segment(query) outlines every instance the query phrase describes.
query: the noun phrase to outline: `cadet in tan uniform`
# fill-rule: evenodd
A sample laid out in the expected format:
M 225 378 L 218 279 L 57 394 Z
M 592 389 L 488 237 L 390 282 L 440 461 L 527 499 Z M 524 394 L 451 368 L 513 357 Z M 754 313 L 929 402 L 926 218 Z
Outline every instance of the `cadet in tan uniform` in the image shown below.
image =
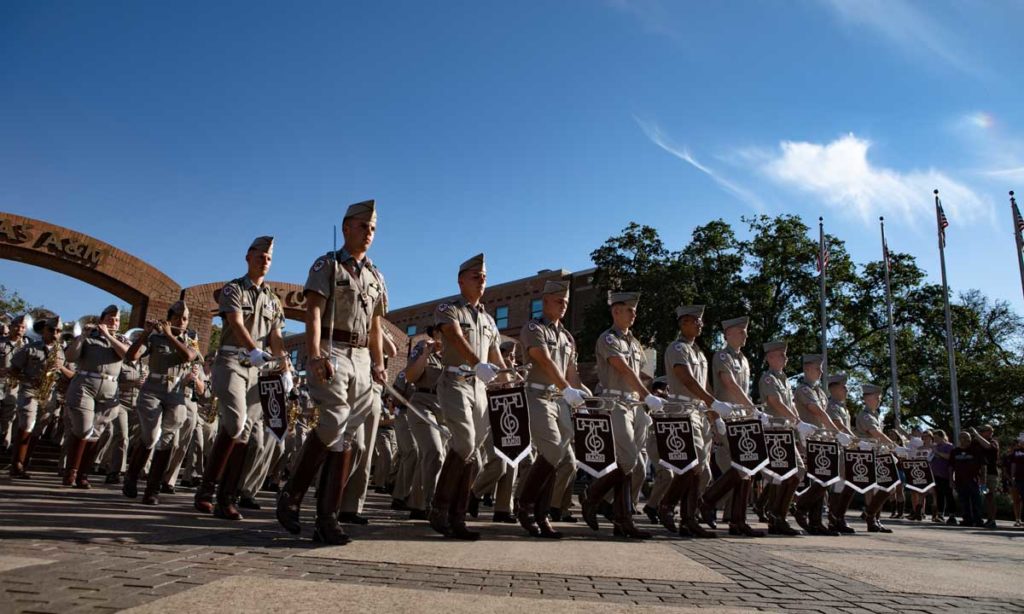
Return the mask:
M 785 370 L 788 342 L 780 340 L 764 343 L 763 349 L 768 368 L 762 375 L 758 382 L 759 395 L 765 406 L 765 413 L 773 417 L 789 419 L 797 423 L 800 419 L 794 404 L 793 392 L 789 385 Z M 806 469 L 798 450 L 797 459 L 798 472 L 783 482 L 766 484 L 764 488 L 764 502 L 763 506 L 769 527 L 769 533 L 790 536 L 799 535 L 797 531 L 790 526 L 786 518 L 795 493 L 803 477 L 802 472 Z
M 107 469 L 105 484 L 121 484 L 123 474 L 127 468 L 127 459 L 129 447 L 129 417 L 133 412 L 138 395 L 148 373 L 148 369 L 139 361 L 129 362 L 123 360 L 118 379 L 118 405 L 114 410 L 110 425 L 104 432 L 98 445 L 104 449 L 104 464 Z M 126 342 L 129 346 L 134 340 L 126 338 Z
M 10 447 L 12 461 L 10 469 L 10 476 L 15 479 L 26 479 L 28 475 L 20 464 L 27 456 L 31 438 L 31 431 L 22 432 L 13 428 L 17 404 L 18 388 L 18 380 L 11 372 L 12 359 L 17 350 L 28 344 L 28 340 L 24 335 L 26 328 L 25 315 L 14 318 L 11 322 L 7 333 L 0 341 L 0 447 Z M 22 461 L 15 462 L 19 457 Z M 12 440 L 12 430 L 15 435 Z
M 323 468 L 318 490 L 314 540 L 336 546 L 350 541 L 340 526 L 337 516 L 353 463 L 352 439 L 373 408 L 374 383 L 383 383 L 385 377 L 383 327 L 382 320 L 387 308 L 387 297 L 382 275 L 366 256 L 376 233 L 375 204 L 373 200 L 350 205 L 342 222 L 343 249 L 320 256 L 312 265 L 305 285 L 306 311 L 306 346 L 311 376 L 309 380 L 310 394 L 320 407 L 318 424 L 315 434 L 307 437 L 294 472 L 280 494 L 277 503 L 277 520 L 292 534 L 300 534 L 299 512 L 302 500 L 321 464 Z
M 219 312 L 224 326 L 211 377 L 213 392 L 218 398 L 218 432 L 211 449 L 202 482 L 196 493 L 194 504 L 198 511 L 215 514 L 219 518 L 238 520 L 243 517 L 232 500 L 238 490 L 250 435 L 254 425 L 262 416 L 258 386 L 259 368 L 273 358 L 285 356 L 281 332 L 284 325 L 283 309 L 274 291 L 263 282 L 272 262 L 273 237 L 265 236 L 254 239 L 246 252 L 247 274 L 224 285 L 219 294 Z M 216 506 L 212 500 L 216 490 Z
M 704 305 L 681 305 L 675 311 L 680 336 L 665 350 L 664 360 L 669 400 L 682 403 L 702 403 L 711 410 L 709 416 L 711 420 L 717 419 L 719 411 L 732 411 L 729 406 L 715 399 L 707 387 L 708 367 L 707 359 L 697 342 L 703 328 Z M 671 531 L 677 530 L 672 515 L 677 503 L 681 505 L 681 515 L 678 531 L 680 535 L 701 538 L 713 538 L 717 536 L 699 526 L 697 515 L 697 505 L 701 491 L 710 479 L 710 468 L 709 464 L 712 439 L 710 422 L 703 417 L 703 412 L 698 411 L 692 414 L 692 430 L 698 465 L 685 474 L 673 476 L 658 506 L 658 516 L 662 525 Z
M 846 385 L 848 380 L 847 374 L 840 373 L 829 376 L 828 381 L 829 400 L 826 410 L 833 423 L 839 428 L 840 432 L 836 437 L 842 447 L 849 445 L 853 439 L 853 433 L 850 428 L 851 420 L 846 404 L 848 390 Z M 829 496 L 828 529 L 843 534 L 852 534 L 856 531 L 846 523 L 845 515 L 854 494 L 854 490 L 846 486 L 844 480 L 840 480 L 833 486 L 833 490 Z M 842 456 L 840 456 L 840 475 L 842 475 Z
M 69 473 L 76 475 L 76 487 L 89 488 L 87 474 L 93 466 L 99 439 L 115 415 L 119 402 L 117 396 L 118 378 L 124 357 L 128 348 L 127 340 L 117 332 L 120 325 L 120 314 L 117 305 L 109 305 L 100 314 L 98 324 L 75 338 L 65 350 L 65 356 L 68 361 L 77 363 L 78 368 L 67 390 L 65 409 L 70 427 L 70 449 L 74 452 L 69 457 L 68 470 L 65 475 L 66 481 Z M 76 451 L 80 446 L 84 451 L 80 454 Z
M 202 356 L 197 351 L 197 358 L 189 365 L 188 370 L 183 377 L 181 384 L 186 412 L 186 418 L 180 429 L 177 443 L 174 447 L 160 487 L 160 493 L 174 494 L 179 473 L 184 464 L 185 459 L 195 444 L 196 440 L 201 440 L 202 432 L 199 426 L 200 421 L 198 399 L 206 392 L 207 380 L 204 370 Z M 195 335 L 194 331 L 187 331 L 190 337 Z M 198 448 L 202 449 L 201 442 Z
M 828 397 L 820 382 L 823 358 L 821 354 L 808 354 L 803 356 L 804 380 L 797 388 L 794 397 L 798 416 L 802 423 L 798 427 L 804 437 L 819 428 L 834 432 L 839 432 L 825 410 L 828 404 Z M 794 517 L 798 524 L 812 535 L 839 535 L 823 525 L 822 518 L 824 499 L 827 489 L 817 483 L 813 483 L 796 501 Z
M 492 438 L 488 437 L 484 441 L 480 453 L 483 467 L 479 472 L 471 488 L 468 512 L 473 518 L 477 518 L 481 499 L 485 496 L 494 493 L 492 522 L 499 523 L 515 524 L 516 520 L 513 514 L 513 495 L 517 469 L 524 466 L 522 461 L 517 467 L 508 466 L 495 452 Z M 506 368 L 516 368 L 516 341 L 505 341 L 498 345 Z
M 616 407 L 611 413 L 615 449 L 616 469 L 592 482 L 581 502 L 584 519 L 593 530 L 598 530 L 597 505 L 610 490 L 614 489 L 615 531 L 627 537 L 647 540 L 652 534 L 637 529 L 633 523 L 631 502 L 632 474 L 640 456 L 634 425 L 636 421 L 637 403 L 640 398 L 653 412 L 663 408 L 663 400 L 651 394 L 641 378 L 646 359 L 642 345 L 629 331 L 635 320 L 639 293 L 631 292 L 609 292 L 609 304 L 614 325 L 599 336 L 596 345 L 597 370 L 602 396 L 614 399 Z
M 410 392 L 409 401 L 428 418 L 443 425 L 443 419 L 437 396 L 437 385 L 445 369 L 441 359 L 444 341 L 440 330 L 433 326 L 427 326 L 427 338 L 417 343 L 410 355 L 404 375 Z M 417 456 L 417 470 L 423 495 L 424 510 L 410 505 L 411 512 L 410 519 L 426 520 L 428 516 L 426 507 L 432 502 L 446 451 L 446 443 L 439 432 L 420 416 L 404 410 L 415 445 Z
M 429 517 L 431 527 L 443 535 L 466 540 L 478 540 L 479 533 L 469 530 L 465 523 L 472 487 L 479 470 L 479 452 L 490 431 L 488 418 L 486 385 L 495 379 L 504 364 L 500 351 L 500 335 L 496 324 L 480 302 L 486 287 L 486 268 L 483 254 L 479 254 L 460 264 L 458 275 L 460 297 L 451 302 L 439 304 L 435 312 L 435 327 L 441 330 L 444 340 L 441 360 L 445 369 L 438 382 L 438 398 L 444 422 L 451 434 L 448 451 L 436 487 Z M 462 370 L 467 365 L 473 365 L 469 374 Z
M 48 365 L 52 364 L 56 373 L 49 373 L 52 378 L 62 375 L 72 378 L 73 372 L 65 366 L 65 360 L 62 346 L 59 337 L 59 331 L 61 326 L 59 317 L 41 318 L 33 323 L 33 330 L 41 335 L 40 339 L 21 346 L 12 357 L 10 374 L 19 380 L 19 390 L 15 424 L 17 434 L 32 433 L 36 425 L 37 415 L 40 410 L 46 411 L 53 391 L 52 384 L 49 392 L 39 389 L 48 376 Z M 31 477 L 25 472 L 26 461 L 31 439 L 22 435 L 19 441 L 19 447 L 14 450 L 18 454 L 12 458 L 12 476 L 26 480 Z M 77 476 L 65 474 L 65 485 L 73 484 Z M 84 445 L 72 451 L 77 455 L 84 452 Z
M 754 405 L 749 395 L 750 385 L 750 370 L 748 358 L 741 351 L 747 340 L 748 317 L 739 317 L 721 322 L 727 346 L 724 350 L 716 352 L 712 360 L 713 387 L 717 398 L 727 403 L 750 407 Z M 752 486 L 751 479 L 731 467 L 731 457 L 727 443 L 720 431 L 720 439 L 715 451 L 715 460 L 721 474 L 704 493 L 701 505 L 703 514 L 709 525 L 713 524 L 713 505 L 728 495 L 731 506 L 729 514 L 729 535 L 744 535 L 752 537 L 763 537 L 764 531 L 755 530 L 746 523 L 746 509 Z
M 7 334 L 0 338 L 0 447 L 11 445 L 13 458 L 19 446 L 24 446 L 27 454 L 27 449 L 31 433 L 14 433 L 13 441 L 11 437 L 17 404 L 18 386 L 18 380 L 10 374 L 11 361 L 15 352 L 22 346 L 27 345 L 28 341 L 24 334 L 26 329 L 25 315 L 14 317 L 9 325 Z M 12 477 L 17 478 L 14 471 L 14 463 L 11 464 Z
M 532 445 L 537 449 L 537 457 L 525 477 L 518 512 L 518 522 L 530 535 L 548 538 L 560 538 L 562 534 L 552 528 L 548 515 L 555 485 L 556 470 L 565 463 L 575 463 L 572 447 L 573 434 L 571 408 L 581 406 L 589 392 L 582 387 L 576 366 L 577 353 L 574 338 L 562 323 L 569 301 L 569 281 L 546 281 L 542 296 L 542 316 L 523 325 L 519 338 L 523 348 L 525 363 L 532 366 L 526 377 L 526 389 Z
M 862 384 L 864 408 L 857 416 L 855 428 L 855 432 L 858 437 L 875 440 L 876 444 L 884 444 L 895 450 L 896 444 L 882 431 L 882 421 L 879 414 L 882 388 L 874 384 Z M 892 530 L 881 524 L 879 516 L 882 509 L 893 492 L 885 493 L 876 490 L 865 494 L 865 515 L 868 532 L 892 533 Z
M 184 301 L 176 301 L 168 310 L 166 320 L 161 322 L 147 321 L 142 334 L 132 343 L 124 358 L 135 361 L 148 356 L 149 373 L 141 389 L 136 406 L 136 412 L 139 423 L 139 442 L 133 450 L 122 488 L 123 494 L 131 499 L 137 497 L 138 478 L 147 458 L 153 452 L 142 503 L 146 505 L 159 504 L 158 494 L 174 448 L 179 440 L 179 432 L 187 417 L 185 402 L 185 379 L 191 372 L 191 363 L 200 356 L 189 341 L 186 330 L 190 313 Z

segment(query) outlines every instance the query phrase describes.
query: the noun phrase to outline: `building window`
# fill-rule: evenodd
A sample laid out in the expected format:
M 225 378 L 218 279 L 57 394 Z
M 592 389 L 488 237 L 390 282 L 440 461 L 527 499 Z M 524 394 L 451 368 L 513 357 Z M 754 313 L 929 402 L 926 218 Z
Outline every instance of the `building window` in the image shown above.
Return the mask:
M 509 327 L 509 308 L 506 306 L 501 306 L 496 308 L 495 315 L 496 324 L 500 331 Z
M 408 325 L 406 328 L 406 332 L 407 336 L 414 336 L 417 332 L 417 326 L 415 325 Z
M 541 318 L 543 313 L 542 308 L 542 299 L 533 299 L 531 302 L 531 307 L 530 311 L 531 315 L 531 319 L 537 319 Z

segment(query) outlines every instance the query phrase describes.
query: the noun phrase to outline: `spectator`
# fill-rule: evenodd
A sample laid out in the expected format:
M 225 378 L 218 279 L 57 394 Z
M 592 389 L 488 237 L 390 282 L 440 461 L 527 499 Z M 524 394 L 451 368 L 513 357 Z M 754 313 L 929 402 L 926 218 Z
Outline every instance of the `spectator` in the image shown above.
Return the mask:
M 995 439 L 993 427 L 987 424 L 977 431 L 972 428 L 970 431 L 981 451 L 986 467 L 983 483 L 982 493 L 984 497 L 986 513 L 988 519 L 984 526 L 990 529 L 996 529 L 996 508 L 995 497 L 1000 485 L 998 473 L 999 457 L 999 442 Z
M 1008 471 L 1011 482 L 1011 490 L 1013 505 L 1013 511 L 1015 520 L 1014 527 L 1019 527 L 1024 526 L 1021 521 L 1022 501 L 1024 498 L 1024 432 L 1022 432 L 1014 443 L 1014 445 L 1008 455 Z
M 954 447 L 948 440 L 945 431 L 937 429 L 932 432 L 935 442 L 930 464 L 935 481 L 936 505 L 935 515 L 941 523 L 944 516 L 948 518 L 945 524 L 956 525 L 956 505 L 950 481 L 950 468 L 949 459 Z
M 985 467 L 984 448 L 975 440 L 971 433 L 965 431 L 960 433 L 957 446 L 950 454 L 950 464 L 951 480 L 956 491 L 961 509 L 962 519 L 960 526 L 984 526 L 982 519 L 982 499 L 980 488 L 984 477 Z

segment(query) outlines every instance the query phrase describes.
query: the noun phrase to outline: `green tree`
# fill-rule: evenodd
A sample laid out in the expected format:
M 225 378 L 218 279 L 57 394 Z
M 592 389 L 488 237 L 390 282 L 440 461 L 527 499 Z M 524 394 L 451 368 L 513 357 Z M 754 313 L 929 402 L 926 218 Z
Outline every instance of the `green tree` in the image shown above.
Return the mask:
M 7 314 L 14 316 L 28 312 L 32 307 L 29 303 L 22 298 L 16 291 L 9 289 L 0 283 L 0 315 Z

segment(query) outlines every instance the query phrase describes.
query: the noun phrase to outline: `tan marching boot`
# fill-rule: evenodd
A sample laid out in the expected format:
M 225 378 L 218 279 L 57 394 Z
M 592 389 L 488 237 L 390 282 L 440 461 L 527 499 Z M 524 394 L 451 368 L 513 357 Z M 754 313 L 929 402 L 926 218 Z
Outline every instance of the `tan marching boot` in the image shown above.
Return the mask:
M 279 494 L 276 507 L 276 516 L 279 524 L 290 533 L 297 535 L 301 533 L 300 516 L 300 507 L 305 494 L 308 490 L 317 471 L 327 458 L 328 449 L 316 433 L 312 432 L 308 435 L 301 451 L 295 472 L 289 479 Z

